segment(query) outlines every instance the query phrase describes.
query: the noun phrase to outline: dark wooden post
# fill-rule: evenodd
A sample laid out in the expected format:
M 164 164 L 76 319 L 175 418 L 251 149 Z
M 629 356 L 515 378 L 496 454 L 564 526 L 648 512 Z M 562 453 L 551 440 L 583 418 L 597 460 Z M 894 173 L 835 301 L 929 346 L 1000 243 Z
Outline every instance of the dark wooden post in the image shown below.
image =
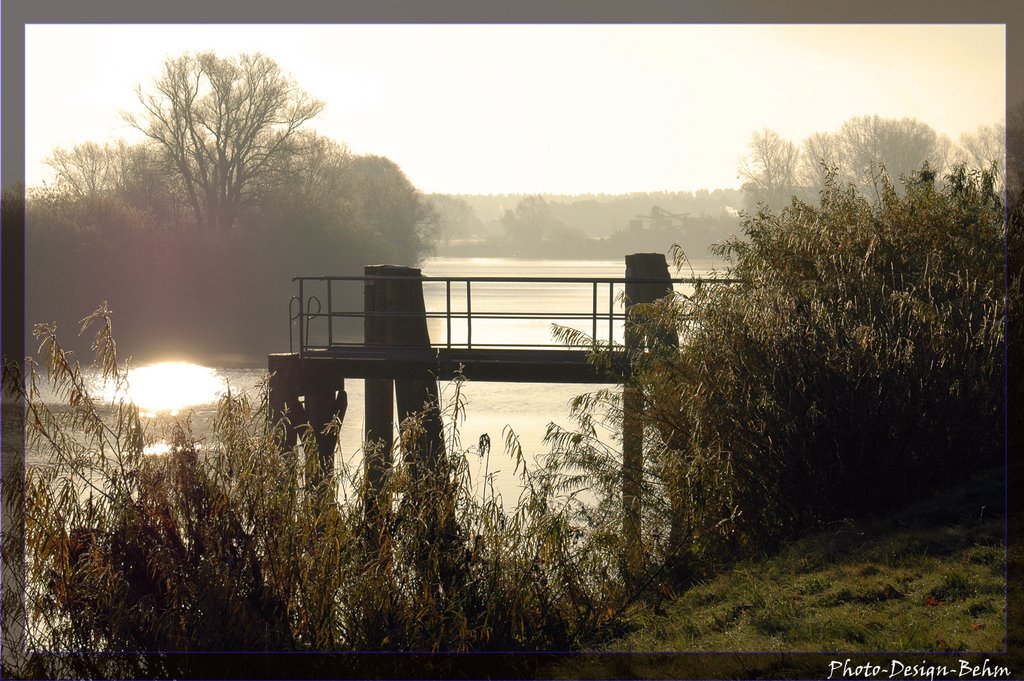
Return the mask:
M 272 424 L 287 416 L 288 422 L 281 449 L 287 450 L 297 442 L 297 426 L 302 415 L 302 408 L 299 398 L 301 391 L 299 375 L 300 358 L 295 354 L 270 354 L 268 358 L 269 384 L 269 400 L 270 420 Z
M 333 432 L 324 432 L 336 414 L 343 422 L 347 407 L 347 395 L 343 388 L 343 384 L 339 386 L 320 377 L 309 384 L 306 389 L 304 404 L 307 421 L 314 430 L 314 437 L 320 461 L 320 470 L 325 476 L 333 473 L 335 451 L 337 447 L 338 435 Z
M 378 513 L 380 498 L 386 475 L 392 464 L 394 417 L 394 380 L 367 378 L 364 382 L 364 466 L 367 488 L 364 502 L 366 515 L 374 519 Z M 366 280 L 364 286 L 364 345 L 369 348 L 380 347 L 388 344 L 388 318 L 375 314 L 387 312 L 387 294 L 388 282 L 384 280 Z M 386 276 L 385 266 L 366 266 L 364 270 L 364 276 Z
M 628 578 L 635 577 L 635 569 L 639 562 L 641 542 L 641 493 L 643 462 L 643 426 L 641 415 L 643 408 L 643 397 L 630 374 L 625 381 L 623 396 L 623 510 L 624 514 L 623 529 L 626 548 L 625 564 Z M 632 354 L 642 351 L 643 339 L 632 312 L 633 305 L 654 302 L 672 293 L 673 289 L 664 255 L 659 253 L 639 253 L 625 256 L 626 270 L 625 300 L 626 314 L 624 331 L 626 351 L 632 364 Z
M 271 421 L 276 421 L 287 414 L 288 424 L 283 445 L 286 450 L 297 442 L 300 425 L 307 424 L 313 428 L 320 471 L 329 475 L 333 470 L 337 436 L 322 432 L 337 414 L 342 421 L 347 410 L 347 396 L 344 389 L 344 378 L 337 374 L 329 361 L 306 358 L 296 354 L 273 354 L 268 356 L 268 369 L 271 375 L 269 386 L 269 404 Z M 313 452 L 306 452 L 308 457 Z
M 422 376 L 394 381 L 387 379 L 366 379 L 366 469 L 368 489 L 367 509 L 376 507 L 386 472 L 392 464 L 394 403 L 397 402 L 399 422 L 415 414 L 424 413 L 424 431 L 415 446 L 419 459 L 409 462 L 412 474 L 417 475 L 421 467 L 434 471 L 444 456 L 443 432 L 439 412 L 439 395 L 436 379 L 425 370 Z M 421 352 L 429 352 L 430 342 L 427 327 L 420 269 L 389 265 L 366 266 L 363 273 L 368 277 L 390 277 L 366 282 L 364 302 L 366 315 L 364 337 L 366 346 L 389 346 L 412 356 Z

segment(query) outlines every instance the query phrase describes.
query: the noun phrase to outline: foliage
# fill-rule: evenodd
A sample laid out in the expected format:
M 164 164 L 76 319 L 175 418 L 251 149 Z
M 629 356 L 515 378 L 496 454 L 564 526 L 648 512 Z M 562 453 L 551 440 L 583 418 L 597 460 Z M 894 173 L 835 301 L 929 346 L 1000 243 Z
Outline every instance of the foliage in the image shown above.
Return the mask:
M 420 424 L 416 416 L 403 423 L 398 462 L 386 481 L 381 514 L 364 514 L 362 473 L 341 468 L 325 478 L 315 451 L 314 434 L 307 425 L 302 444 L 281 452 L 286 422 L 268 423 L 266 399 L 231 393 L 222 398 L 212 436 L 200 444 L 191 437 L 186 420 L 174 428 L 171 452 L 158 457 L 143 453 L 152 436 L 135 406 L 120 400 L 106 404 L 90 395 L 87 374 L 59 344 L 52 327 L 36 327 L 48 382 L 63 404 L 51 407 L 39 398 L 37 368 L 30 362 L 24 378 L 15 363 L 4 366 L 5 394 L 26 400 L 28 445 L 48 464 L 27 470 L 25 484 L 4 484 L 5 503 L 25 503 L 27 574 L 22 577 L 29 621 L 29 651 L 297 651 L 392 650 L 396 651 L 568 649 L 594 634 L 611 613 L 612 598 L 620 594 L 607 586 L 599 547 L 573 530 L 574 506 L 557 500 L 553 471 L 529 472 L 511 433 L 509 451 L 525 488 L 514 513 L 506 513 L 497 494 L 475 495 L 456 427 L 466 406 L 456 381 L 445 463 L 432 473 L 409 472 Z M 185 658 L 122 655 L 49 657 L 31 654 L 17 673 L 102 677 L 114 674 L 184 674 Z M 98 372 L 108 381 L 125 381 L 125 369 L 118 364 L 109 313 L 105 306 L 83 321 L 82 327 L 99 326 L 94 343 Z M 5 533 L 4 558 L 7 566 L 21 546 Z
M 765 208 L 743 220 L 745 238 L 733 238 L 716 247 L 729 264 L 724 273 L 738 283 L 698 287 L 694 293 L 635 308 L 650 348 L 633 353 L 631 380 L 644 396 L 646 431 L 645 547 L 652 565 L 665 562 L 684 585 L 722 562 L 740 558 L 822 520 L 882 512 L 1002 459 L 1005 357 L 1003 263 L 1004 211 L 991 174 L 958 167 L 940 184 L 927 168 L 910 178 L 902 195 L 883 178 L 881 201 L 873 204 L 831 176 L 817 207 L 795 200 L 778 214 Z M 593 432 L 593 410 L 601 406 L 614 424 L 621 419 L 621 401 L 611 392 L 580 401 L 581 437 L 556 432 L 568 460 L 586 464 L 586 434 Z M 595 345 L 595 359 L 608 363 L 619 348 Z M 682 340 L 680 349 L 657 341 L 675 333 Z M 685 254 L 676 252 L 679 267 L 685 265 Z
M 354 158 L 345 176 L 342 189 L 352 205 L 354 223 L 382 244 L 374 250 L 392 250 L 400 262 L 415 263 L 428 252 L 437 238 L 437 217 L 429 202 L 423 197 L 397 165 L 388 158 L 369 155 Z
M 892 177 L 899 177 L 912 172 L 927 162 L 937 173 L 945 170 L 950 142 L 936 133 L 931 127 L 915 119 L 886 119 L 875 115 L 853 117 L 844 123 L 836 134 L 839 151 L 840 166 L 843 179 L 857 186 L 867 195 L 877 196 L 882 188 L 881 169 L 885 170 Z
M 997 185 L 1005 185 L 1006 142 L 1004 125 L 981 126 L 975 132 L 962 134 L 958 144 L 938 133 L 925 123 L 912 118 L 892 119 L 866 115 L 851 117 L 833 132 L 814 132 L 798 146 L 781 138 L 775 131 L 765 129 L 752 135 L 749 154 L 741 159 L 739 171 L 746 181 L 747 206 L 754 212 L 761 202 L 778 213 L 793 195 L 810 202 L 824 189 L 830 174 L 835 174 L 840 182 L 851 185 L 873 200 L 880 200 L 885 175 L 897 179 L 910 175 L 927 163 L 939 176 L 956 165 L 966 165 L 975 170 L 995 170 Z
M 515 254 L 540 256 L 549 251 L 552 247 L 560 244 L 578 242 L 584 237 L 581 230 L 569 226 L 555 215 L 550 204 L 540 194 L 523 198 L 516 206 L 514 210 L 506 210 L 500 219 L 500 223 L 507 245 Z
M 209 231 L 188 222 L 188 211 L 167 188 L 174 186 L 144 147 L 131 149 L 134 184 L 123 188 L 101 182 L 95 195 L 81 196 L 62 184 L 29 192 L 26 208 L 26 302 L 30 320 L 70 323 L 102 297 L 134 323 L 123 326 L 119 340 L 137 354 L 176 351 L 204 355 L 232 353 L 254 356 L 288 348 L 286 313 L 292 291 L 291 276 L 355 272 L 368 262 L 416 263 L 433 245 L 433 216 L 424 199 L 394 164 L 384 159 L 353 156 L 343 145 L 317 136 L 301 136 L 303 155 L 292 156 L 285 180 L 239 218 L 240 229 Z M 88 347 L 74 338 L 67 343 L 78 351 Z M 158 193 L 147 188 L 149 179 L 166 190 Z
M 324 104 L 308 95 L 283 73 L 275 61 L 261 54 L 244 54 L 230 58 L 219 58 L 211 51 L 167 59 L 149 94 L 138 88 L 138 98 L 145 112 L 142 120 L 131 114 L 125 116 L 128 123 L 142 132 L 157 145 L 180 185 L 197 222 L 211 229 L 228 229 L 234 224 L 242 209 L 278 180 L 282 163 L 296 151 L 291 147 L 301 127 L 321 111 Z
M 444 245 L 448 245 L 451 240 L 481 235 L 484 228 L 483 224 L 473 208 L 466 200 L 453 195 L 439 194 L 432 194 L 426 197 L 438 218 L 438 229 Z
M 736 206 L 742 206 L 743 196 L 739 190 L 701 190 L 696 192 L 666 192 L 575 196 L 553 195 L 433 195 L 429 197 L 438 213 L 439 230 L 445 240 L 439 253 L 443 255 L 474 257 L 493 256 L 495 252 L 508 252 L 523 257 L 578 259 L 617 259 L 630 252 L 663 251 L 666 243 L 684 243 L 689 253 L 707 257 L 708 245 L 734 232 L 738 223 Z
M 796 183 L 799 158 L 799 150 L 796 145 L 781 138 L 775 131 L 766 129 L 753 133 L 749 146 L 749 154 L 741 160 L 740 176 L 746 179 L 742 189 L 756 198 L 756 202 L 763 202 L 774 208 L 780 207 L 787 202 Z
M 123 326 L 119 340 L 139 355 L 157 356 L 170 351 L 208 357 L 249 358 L 288 348 L 287 316 L 293 276 L 354 273 L 373 261 L 414 265 L 436 242 L 435 217 L 428 203 L 394 163 L 381 157 L 353 155 L 345 145 L 306 130 L 305 123 L 322 108 L 269 59 L 259 54 L 222 58 L 203 52 L 169 59 L 149 91 L 138 91 L 145 113 L 133 122 L 149 136 L 142 144 L 86 142 L 53 151 L 48 162 L 54 174 L 54 184 L 29 189 L 26 208 L 26 301 L 29 320 L 70 324 L 101 298 L 134 322 Z M 82 350 L 79 339 L 64 339 L 71 348 Z

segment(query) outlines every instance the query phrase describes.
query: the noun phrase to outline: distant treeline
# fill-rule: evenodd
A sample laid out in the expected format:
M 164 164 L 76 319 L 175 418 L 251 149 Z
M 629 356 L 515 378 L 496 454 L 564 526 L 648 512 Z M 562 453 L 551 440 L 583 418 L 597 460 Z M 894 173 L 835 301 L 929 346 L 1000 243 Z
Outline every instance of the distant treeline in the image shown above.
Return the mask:
M 891 178 L 896 191 L 903 191 L 898 179 L 924 169 L 940 179 L 956 164 L 988 171 L 1003 185 L 1006 165 L 1006 125 L 1002 122 L 978 128 L 954 141 L 916 119 L 889 119 L 876 116 L 854 116 L 834 131 L 814 133 L 797 145 L 769 129 L 754 132 L 737 170 L 743 182 L 742 188 L 614 195 L 433 195 L 428 197 L 437 213 L 441 252 L 448 255 L 475 255 L 512 254 L 529 257 L 621 257 L 622 253 L 648 250 L 664 252 L 673 244 L 681 245 L 690 258 L 708 257 L 710 247 L 739 232 L 741 214 L 754 215 L 763 207 L 778 211 L 795 198 L 814 204 L 832 176 L 836 182 L 854 187 L 865 196 L 879 201 L 883 176 Z
M 740 190 L 713 190 L 624 194 L 574 196 L 552 195 L 432 195 L 428 197 L 437 215 L 439 238 L 438 253 L 448 255 L 512 255 L 525 257 L 592 258 L 620 258 L 627 252 L 648 251 L 664 252 L 674 243 L 680 244 L 696 257 L 707 257 L 709 244 L 728 237 L 737 231 L 739 210 L 745 198 Z

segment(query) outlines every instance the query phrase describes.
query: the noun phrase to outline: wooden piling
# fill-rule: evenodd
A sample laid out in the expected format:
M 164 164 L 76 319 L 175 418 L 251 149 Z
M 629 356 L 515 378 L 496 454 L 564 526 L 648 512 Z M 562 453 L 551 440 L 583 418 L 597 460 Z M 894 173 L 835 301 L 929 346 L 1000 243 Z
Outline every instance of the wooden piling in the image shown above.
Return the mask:
M 392 466 L 393 433 L 394 429 L 394 380 L 389 378 L 369 378 L 364 381 L 364 468 L 367 487 L 364 505 L 368 517 L 376 517 L 380 497 L 387 473 Z M 374 313 L 387 311 L 387 282 L 380 280 L 367 280 L 364 285 L 364 345 L 372 348 L 388 345 L 388 319 Z M 379 276 L 380 266 L 366 266 L 364 270 L 364 276 Z
M 347 408 L 347 396 L 344 389 L 344 378 L 331 362 L 320 359 L 304 358 L 296 354 L 270 354 L 268 358 L 268 369 L 270 373 L 269 392 L 270 421 L 275 422 L 286 416 L 288 423 L 282 447 L 287 450 L 298 442 L 300 426 L 307 424 L 314 429 L 316 452 L 321 473 L 328 476 L 333 470 L 337 437 L 336 433 L 325 433 L 324 429 L 336 415 L 343 421 Z M 306 452 L 306 456 L 312 456 L 315 452 Z
M 639 564 L 642 529 L 641 491 L 643 470 L 643 424 L 641 416 L 644 407 L 643 399 L 630 374 L 625 381 L 623 393 L 623 453 L 622 476 L 623 530 L 626 548 L 625 563 L 628 579 L 635 576 L 635 570 Z M 640 253 L 625 256 L 626 267 L 625 302 L 626 314 L 624 336 L 627 355 L 632 365 L 632 357 L 643 349 L 643 338 L 632 310 L 635 305 L 653 302 L 671 294 L 673 290 L 666 260 L 662 253 Z
M 392 464 L 394 406 L 397 401 L 399 424 L 410 416 L 423 414 L 423 429 L 411 448 L 417 458 L 408 462 L 413 476 L 429 471 L 436 471 L 444 456 L 443 432 L 439 410 L 439 393 L 436 378 L 424 369 L 420 375 L 396 379 L 366 379 L 366 472 L 368 484 L 367 511 L 385 502 L 377 498 L 382 490 L 384 477 Z M 363 305 L 365 313 L 364 341 L 368 347 L 386 347 L 411 355 L 430 352 L 430 341 L 427 327 L 421 275 L 419 268 L 388 265 L 375 265 L 364 268 L 365 277 L 387 277 L 387 279 L 367 279 Z

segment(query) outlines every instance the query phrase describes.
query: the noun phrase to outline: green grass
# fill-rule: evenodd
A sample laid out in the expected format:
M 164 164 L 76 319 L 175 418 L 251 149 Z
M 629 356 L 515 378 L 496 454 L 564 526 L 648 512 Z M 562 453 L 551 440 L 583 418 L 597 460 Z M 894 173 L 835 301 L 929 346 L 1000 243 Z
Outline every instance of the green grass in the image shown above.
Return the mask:
M 796 541 L 763 560 L 743 563 L 714 579 L 698 585 L 658 608 L 659 615 L 646 606 L 629 613 L 632 633 L 601 646 L 601 651 L 711 652 L 886 651 L 978 652 L 1003 650 L 1005 643 L 1005 564 L 1002 474 L 998 472 L 979 476 L 958 489 L 910 507 L 888 518 L 836 523 Z M 608 672 L 602 668 L 586 666 L 610 664 L 606 657 L 594 656 L 553 671 L 556 676 L 600 678 Z

